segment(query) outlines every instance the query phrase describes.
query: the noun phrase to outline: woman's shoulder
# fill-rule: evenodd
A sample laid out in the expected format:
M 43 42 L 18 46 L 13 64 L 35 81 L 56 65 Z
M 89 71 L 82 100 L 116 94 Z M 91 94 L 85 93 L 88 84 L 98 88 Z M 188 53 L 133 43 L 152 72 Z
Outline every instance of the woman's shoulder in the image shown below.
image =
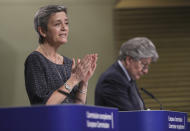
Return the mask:
M 28 55 L 25 61 L 25 63 L 30 63 L 34 61 L 39 61 L 40 59 L 44 59 L 42 54 L 41 53 L 37 51 L 34 51 Z
M 31 52 L 27 57 L 26 60 L 30 59 L 39 58 L 40 58 L 41 55 L 40 52 L 36 51 Z

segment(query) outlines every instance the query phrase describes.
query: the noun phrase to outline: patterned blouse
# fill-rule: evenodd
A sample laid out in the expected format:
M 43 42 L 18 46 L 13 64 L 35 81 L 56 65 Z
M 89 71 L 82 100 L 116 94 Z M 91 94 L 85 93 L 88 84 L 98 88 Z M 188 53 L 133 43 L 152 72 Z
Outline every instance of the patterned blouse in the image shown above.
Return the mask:
M 63 55 L 64 60 L 64 64 L 56 64 L 52 62 L 45 57 L 39 52 L 37 51 L 33 51 L 27 58 L 25 62 L 25 84 L 27 92 L 30 102 L 32 105 L 37 104 L 45 104 L 51 95 L 54 91 L 62 86 L 69 78 L 71 74 L 72 62 L 73 61 Z M 70 95 L 66 97 L 66 99 L 61 103 L 74 103 L 76 99 L 75 96 L 79 86 L 75 86 Z

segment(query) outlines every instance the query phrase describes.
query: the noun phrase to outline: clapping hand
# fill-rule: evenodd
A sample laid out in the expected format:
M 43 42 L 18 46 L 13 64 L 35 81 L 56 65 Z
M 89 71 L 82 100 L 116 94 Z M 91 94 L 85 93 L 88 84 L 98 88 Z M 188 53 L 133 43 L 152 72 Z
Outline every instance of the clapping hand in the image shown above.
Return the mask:
M 81 82 L 81 81 L 86 83 L 92 76 L 93 75 L 96 68 L 97 56 L 97 54 L 90 54 L 86 55 L 83 59 L 79 60 L 81 59 L 77 59 L 77 63 L 76 64 L 74 58 L 73 60 L 72 71 L 71 76 L 73 76 L 77 82 L 77 83 Z

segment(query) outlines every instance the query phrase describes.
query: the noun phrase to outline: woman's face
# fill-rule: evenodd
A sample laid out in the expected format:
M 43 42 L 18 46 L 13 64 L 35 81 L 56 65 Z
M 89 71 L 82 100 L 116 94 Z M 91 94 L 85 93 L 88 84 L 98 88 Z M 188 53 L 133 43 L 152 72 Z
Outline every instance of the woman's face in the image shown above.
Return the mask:
M 47 30 L 47 32 L 45 32 L 45 38 L 47 41 L 49 43 L 58 45 L 66 43 L 68 39 L 69 26 L 68 25 L 68 20 L 67 16 L 65 12 L 57 12 L 59 13 L 55 13 L 51 15 L 48 21 Z

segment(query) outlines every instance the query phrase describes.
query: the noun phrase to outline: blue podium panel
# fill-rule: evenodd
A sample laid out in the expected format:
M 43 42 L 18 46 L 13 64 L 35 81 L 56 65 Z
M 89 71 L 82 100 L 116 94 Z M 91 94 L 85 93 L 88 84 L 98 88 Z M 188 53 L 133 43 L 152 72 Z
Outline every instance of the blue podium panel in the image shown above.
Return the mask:
M 69 105 L 46 106 L 25 107 L 9 108 L 0 108 L 0 131 L 118 131 L 118 110 L 113 108 L 105 108 L 92 106 L 78 105 L 71 105 L 67 104 Z
M 127 112 L 119 112 L 119 131 L 186 131 L 187 129 L 187 113 L 176 112 L 170 111 L 131 111 Z
M 187 131 L 190 131 L 190 122 L 188 122 L 188 127 Z

